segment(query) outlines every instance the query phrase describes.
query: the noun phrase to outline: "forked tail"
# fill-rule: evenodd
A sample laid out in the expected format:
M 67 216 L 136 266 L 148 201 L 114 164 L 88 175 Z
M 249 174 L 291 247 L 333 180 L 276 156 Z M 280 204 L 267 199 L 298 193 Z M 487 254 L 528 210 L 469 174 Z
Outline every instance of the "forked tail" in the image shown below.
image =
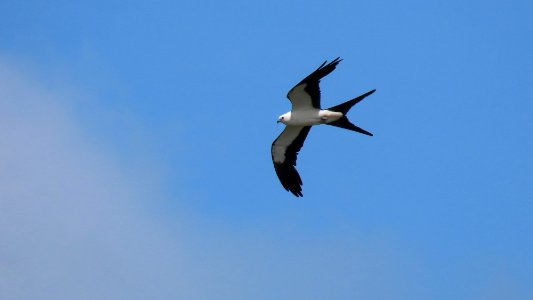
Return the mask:
M 329 108 L 326 110 L 337 112 L 341 112 L 343 115 L 343 117 L 336 121 L 326 124 L 330 125 L 350 130 L 358 132 L 366 135 L 373 136 L 373 134 L 351 123 L 348 119 L 346 115 L 351 108 L 366 97 L 370 95 L 375 92 L 375 89 L 372 90 L 353 99 L 345 102 L 336 106 Z

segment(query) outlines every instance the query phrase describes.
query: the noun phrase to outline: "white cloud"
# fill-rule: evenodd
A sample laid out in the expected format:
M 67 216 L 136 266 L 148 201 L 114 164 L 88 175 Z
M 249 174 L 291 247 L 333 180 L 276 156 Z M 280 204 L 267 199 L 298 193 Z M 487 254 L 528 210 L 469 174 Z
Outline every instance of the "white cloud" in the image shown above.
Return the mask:
M 279 228 L 265 232 L 254 230 L 235 232 L 218 225 L 198 225 L 209 223 L 192 217 L 181 219 L 177 225 L 157 220 L 143 209 L 151 199 L 127 174 L 113 159 L 113 155 L 91 143 L 91 139 L 79 126 L 67 108 L 65 96 L 51 91 L 21 74 L 11 65 L 0 61 L 0 300 L 37 299 L 196 299 L 352 299 L 356 297 L 382 299 L 412 298 L 424 290 L 402 271 L 414 269 L 412 264 L 382 241 L 368 241 L 362 243 L 352 236 L 295 237 Z

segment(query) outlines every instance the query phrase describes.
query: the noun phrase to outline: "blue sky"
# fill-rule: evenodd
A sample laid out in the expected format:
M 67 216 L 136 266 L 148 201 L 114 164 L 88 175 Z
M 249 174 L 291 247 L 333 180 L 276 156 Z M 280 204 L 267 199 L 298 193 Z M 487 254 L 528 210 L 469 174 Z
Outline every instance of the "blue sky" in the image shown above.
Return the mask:
M 533 136 L 533 4 L 529 1 L 382 1 L 187 1 L 48 1 L 2 1 L 0 10 L 0 299 L 515 299 L 533 298 Z M 336 70 L 321 82 L 323 106 L 332 106 L 374 88 L 378 91 L 350 111 L 351 121 L 374 134 L 374 138 L 322 125 L 312 130 L 299 156 L 298 167 L 304 181 L 304 197 L 298 200 L 280 186 L 272 166 L 269 147 L 284 126 L 276 123 L 277 117 L 291 108 L 285 96 L 290 88 L 327 59 L 344 58 Z

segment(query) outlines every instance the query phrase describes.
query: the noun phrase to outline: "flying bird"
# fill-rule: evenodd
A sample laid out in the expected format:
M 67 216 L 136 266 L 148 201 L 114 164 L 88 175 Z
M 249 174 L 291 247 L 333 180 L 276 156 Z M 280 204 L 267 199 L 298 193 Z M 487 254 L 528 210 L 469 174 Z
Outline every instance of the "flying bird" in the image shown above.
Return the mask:
M 297 197 L 303 196 L 302 191 L 302 181 L 300 176 L 295 167 L 298 153 L 302 147 L 307 136 L 312 126 L 322 124 L 330 125 L 350 130 L 371 136 L 371 133 L 351 123 L 348 119 L 346 115 L 351 108 L 366 97 L 375 92 L 375 88 L 353 99 L 327 109 L 321 109 L 320 100 L 321 95 L 319 85 L 321 79 L 332 72 L 341 60 L 339 57 L 328 63 L 326 61 L 313 72 L 296 85 L 288 92 L 287 97 L 292 102 L 292 107 L 291 111 L 284 114 L 279 117 L 277 122 L 285 124 L 286 126 L 282 133 L 276 138 L 272 144 L 271 151 L 275 171 L 283 187 Z

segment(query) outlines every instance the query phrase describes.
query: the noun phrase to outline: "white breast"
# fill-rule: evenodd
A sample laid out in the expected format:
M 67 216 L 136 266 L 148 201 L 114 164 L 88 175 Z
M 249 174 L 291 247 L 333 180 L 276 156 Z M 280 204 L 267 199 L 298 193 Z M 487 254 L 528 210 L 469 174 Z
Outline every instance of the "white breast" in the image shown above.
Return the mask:
M 288 125 L 299 126 L 308 126 L 320 124 L 320 115 L 319 117 L 320 110 L 316 109 L 307 109 L 309 110 L 292 111 L 290 123 L 289 121 Z

